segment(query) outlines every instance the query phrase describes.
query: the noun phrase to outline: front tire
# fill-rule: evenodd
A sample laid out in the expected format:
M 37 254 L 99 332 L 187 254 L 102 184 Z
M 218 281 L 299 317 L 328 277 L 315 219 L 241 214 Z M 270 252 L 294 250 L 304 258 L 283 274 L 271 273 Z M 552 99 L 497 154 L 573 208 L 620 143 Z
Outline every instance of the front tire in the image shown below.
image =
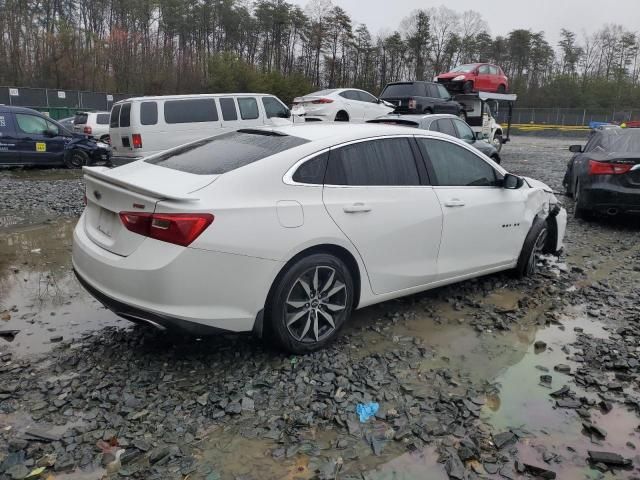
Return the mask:
M 496 148 L 497 152 L 500 152 L 503 146 L 503 138 L 502 134 L 495 134 L 493 138 L 492 143 L 495 148 Z
M 516 277 L 521 278 L 534 275 L 538 270 L 538 265 L 540 258 L 544 252 L 547 241 L 548 231 L 547 223 L 542 219 L 536 218 L 526 238 L 521 251 L 515 271 Z
M 67 168 L 72 169 L 76 169 L 81 168 L 88 164 L 89 157 L 85 151 L 79 150 L 72 150 L 65 155 L 64 161 Z
M 473 82 L 469 81 L 466 81 L 463 85 L 462 89 L 464 94 L 469 94 L 473 92 L 473 86 L 474 88 Z
M 320 253 L 302 258 L 294 264 L 280 277 L 269 303 L 268 308 L 273 334 L 282 348 L 294 354 L 306 354 L 322 349 L 334 340 L 351 315 L 354 296 L 354 283 L 350 271 L 340 259 L 332 255 Z

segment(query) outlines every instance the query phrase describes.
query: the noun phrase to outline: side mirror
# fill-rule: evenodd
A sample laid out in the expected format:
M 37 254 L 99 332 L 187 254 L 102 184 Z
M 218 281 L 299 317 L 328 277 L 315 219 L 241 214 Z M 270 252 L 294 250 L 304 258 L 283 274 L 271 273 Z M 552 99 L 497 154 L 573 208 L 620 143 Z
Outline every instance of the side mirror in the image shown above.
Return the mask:
M 286 109 L 285 113 L 283 114 L 283 118 L 290 119 L 292 115 L 292 113 L 290 109 Z
M 569 151 L 573 153 L 582 153 L 583 151 L 583 149 L 582 145 L 572 145 L 569 147 Z
M 59 133 L 58 132 L 48 129 L 47 129 L 43 131 L 43 135 L 50 138 L 55 136 Z
M 504 175 L 503 184 L 503 188 L 508 189 L 518 189 L 522 187 L 524 183 L 524 181 L 521 177 L 508 173 Z

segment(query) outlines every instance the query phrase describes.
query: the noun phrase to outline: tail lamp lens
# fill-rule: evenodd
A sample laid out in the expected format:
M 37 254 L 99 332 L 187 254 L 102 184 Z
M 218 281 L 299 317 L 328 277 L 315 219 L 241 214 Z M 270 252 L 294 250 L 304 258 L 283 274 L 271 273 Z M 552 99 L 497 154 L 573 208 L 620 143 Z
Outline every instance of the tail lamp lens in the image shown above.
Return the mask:
M 128 230 L 143 236 L 149 237 L 157 240 L 182 246 L 188 246 L 195 241 L 208 226 L 213 222 L 214 218 L 213 214 L 208 214 L 196 213 L 192 214 L 186 213 L 155 213 L 121 212 L 120 217 L 123 224 Z
M 634 165 L 633 164 L 629 164 L 606 162 L 601 162 L 593 160 L 589 160 L 588 175 L 615 175 L 624 174 L 631 170 Z

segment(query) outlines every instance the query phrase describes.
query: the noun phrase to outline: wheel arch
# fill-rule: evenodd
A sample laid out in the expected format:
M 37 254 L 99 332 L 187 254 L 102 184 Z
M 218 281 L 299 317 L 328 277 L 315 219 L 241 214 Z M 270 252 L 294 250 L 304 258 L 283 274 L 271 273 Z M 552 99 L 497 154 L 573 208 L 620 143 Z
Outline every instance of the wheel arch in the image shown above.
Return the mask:
M 268 312 L 275 291 L 280 280 L 290 267 L 303 258 L 313 254 L 322 253 L 333 255 L 343 261 L 351 273 L 354 285 L 353 309 L 357 308 L 360 303 L 363 277 L 366 279 L 366 272 L 362 272 L 360 264 L 353 253 L 343 246 L 333 243 L 323 243 L 307 247 L 293 255 L 280 269 L 274 278 L 269 288 L 263 309 L 258 314 L 256 318 L 256 324 L 254 327 L 254 333 L 261 337 L 269 333 L 270 323 L 265 317 L 265 312 Z
M 351 117 L 347 109 L 343 108 L 340 108 L 336 113 L 335 117 L 333 118 L 337 118 L 342 114 L 346 117 L 346 121 L 349 122 L 351 118 Z

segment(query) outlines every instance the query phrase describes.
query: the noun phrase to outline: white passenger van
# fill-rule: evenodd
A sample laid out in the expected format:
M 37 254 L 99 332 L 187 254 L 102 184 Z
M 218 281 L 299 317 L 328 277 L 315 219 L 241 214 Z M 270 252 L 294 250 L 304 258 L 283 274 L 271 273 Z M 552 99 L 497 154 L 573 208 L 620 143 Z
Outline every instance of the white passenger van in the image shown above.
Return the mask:
M 131 98 L 114 103 L 111 112 L 109 130 L 113 152 L 112 162 L 116 165 L 133 161 L 196 140 L 232 130 L 249 127 L 269 125 L 280 126 L 293 123 L 290 110 L 276 96 L 265 94 L 211 94 L 189 95 L 155 96 Z

